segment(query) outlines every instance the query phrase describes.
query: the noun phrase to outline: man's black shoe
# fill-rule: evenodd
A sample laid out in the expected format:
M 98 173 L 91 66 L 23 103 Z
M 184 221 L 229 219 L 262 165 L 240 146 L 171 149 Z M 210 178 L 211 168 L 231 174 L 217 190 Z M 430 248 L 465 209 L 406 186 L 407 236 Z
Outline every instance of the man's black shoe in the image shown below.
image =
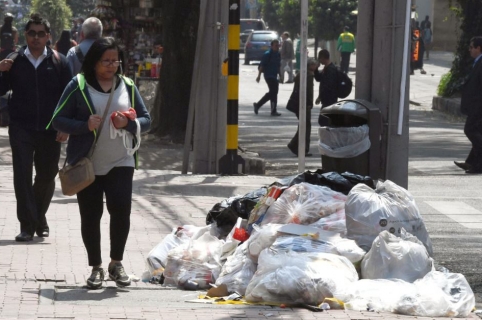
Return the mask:
M 254 111 L 254 112 L 257 116 L 258 113 L 258 109 L 260 108 L 257 107 L 257 103 L 253 103 Z
M 460 168 L 464 170 L 469 170 L 473 167 L 471 165 L 465 162 L 454 161 L 454 164 Z
M 468 174 L 482 174 L 482 170 L 480 169 L 476 169 L 472 168 L 465 171 Z
M 270 116 L 281 116 L 281 113 L 276 112 L 274 112 L 270 114 L 272 115 Z
M 309 152 L 305 154 L 305 157 L 311 157 L 312 155 L 312 153 L 309 153 Z
M 32 235 L 27 232 L 23 231 L 15 237 L 15 241 L 21 242 L 25 242 L 32 241 L 33 237 Z
M 49 237 L 49 227 L 40 227 L 42 228 L 37 228 L 36 233 L 38 237 Z

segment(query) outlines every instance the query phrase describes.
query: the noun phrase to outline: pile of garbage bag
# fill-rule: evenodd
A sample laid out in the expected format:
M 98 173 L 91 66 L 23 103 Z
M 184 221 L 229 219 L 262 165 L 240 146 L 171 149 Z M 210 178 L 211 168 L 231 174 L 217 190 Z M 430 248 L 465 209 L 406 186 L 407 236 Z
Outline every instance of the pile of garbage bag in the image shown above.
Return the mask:
M 215 205 L 206 217 L 207 226 L 199 227 L 188 225 L 177 228 L 149 252 L 146 263 L 147 269 L 143 280 L 189 290 L 207 290 L 214 287 L 225 288 L 226 293 L 242 296 L 247 303 L 259 303 L 320 306 L 353 310 L 369 310 L 425 317 L 466 317 L 475 306 L 475 296 L 463 274 L 435 271 L 431 241 L 418 207 L 408 191 L 388 180 L 375 182 L 370 178 L 349 173 L 323 172 L 319 170 L 281 179 L 268 186 L 264 186 L 245 195 L 232 196 Z

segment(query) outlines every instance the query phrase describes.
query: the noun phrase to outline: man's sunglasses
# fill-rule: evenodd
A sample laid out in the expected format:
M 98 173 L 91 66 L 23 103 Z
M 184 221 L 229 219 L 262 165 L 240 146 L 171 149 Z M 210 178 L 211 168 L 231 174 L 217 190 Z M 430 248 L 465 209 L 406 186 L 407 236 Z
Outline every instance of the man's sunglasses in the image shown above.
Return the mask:
M 36 31 L 31 30 L 26 33 L 29 37 L 33 38 L 37 37 L 39 38 L 43 38 L 47 36 L 47 33 L 44 31 L 34 32 Z

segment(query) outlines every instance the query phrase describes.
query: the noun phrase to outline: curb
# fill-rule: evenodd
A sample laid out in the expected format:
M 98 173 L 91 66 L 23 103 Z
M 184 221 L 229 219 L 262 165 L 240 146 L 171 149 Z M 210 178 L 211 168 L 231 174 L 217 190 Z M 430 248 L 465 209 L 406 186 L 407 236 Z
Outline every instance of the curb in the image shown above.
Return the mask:
M 432 109 L 440 111 L 461 117 L 466 117 L 461 113 L 460 108 L 461 99 L 459 98 L 447 98 L 439 96 L 434 96 L 433 98 L 432 105 Z

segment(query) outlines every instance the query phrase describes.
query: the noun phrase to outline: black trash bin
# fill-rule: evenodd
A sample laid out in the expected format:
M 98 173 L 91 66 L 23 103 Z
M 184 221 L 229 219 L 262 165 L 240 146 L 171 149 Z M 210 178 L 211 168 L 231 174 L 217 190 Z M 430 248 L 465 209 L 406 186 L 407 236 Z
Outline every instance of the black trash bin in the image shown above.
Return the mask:
M 333 171 L 341 173 L 346 171 L 362 175 L 369 176 L 373 179 L 378 179 L 380 176 L 380 142 L 382 126 L 380 109 L 368 101 L 358 99 L 353 100 L 344 100 L 322 109 L 319 113 L 327 118 L 329 123 L 326 127 L 319 127 L 319 145 L 321 156 L 322 169 L 326 171 Z

